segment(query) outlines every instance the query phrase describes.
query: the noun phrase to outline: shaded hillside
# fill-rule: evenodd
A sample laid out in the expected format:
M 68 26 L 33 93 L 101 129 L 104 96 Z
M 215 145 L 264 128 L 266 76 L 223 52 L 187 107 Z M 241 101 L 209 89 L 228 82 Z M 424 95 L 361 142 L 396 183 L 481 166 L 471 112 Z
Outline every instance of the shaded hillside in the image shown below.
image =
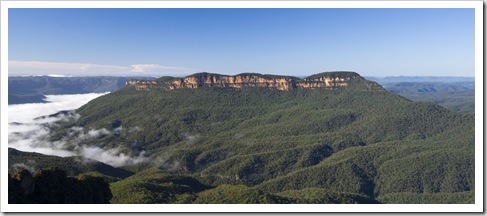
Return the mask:
M 38 171 L 33 175 L 28 171 L 24 169 L 21 170 L 13 176 L 8 175 L 8 203 L 11 204 L 108 204 L 112 196 L 109 186 L 101 177 L 83 176 L 79 178 L 68 177 L 65 171 L 53 168 L 48 169 L 42 169 Z
M 305 191 L 309 188 L 320 188 L 345 202 L 351 197 L 358 200 L 378 200 L 383 203 L 401 203 L 399 193 L 412 198 L 404 199 L 414 203 L 442 203 L 455 197 L 458 203 L 472 202 L 474 194 L 474 115 L 456 113 L 434 104 L 413 102 L 390 92 L 367 90 L 368 80 L 352 82 L 341 88 L 291 89 L 284 91 L 278 89 L 247 86 L 239 89 L 209 86 L 195 89 L 185 88 L 170 90 L 157 89 L 139 90 L 133 85 L 95 99 L 77 110 L 81 116 L 78 120 L 61 124 L 52 135 L 53 139 L 69 139 L 70 128 L 77 127 L 87 131 L 105 129 L 111 132 L 115 128 L 139 128 L 140 130 L 125 130 L 119 133 L 110 133 L 85 145 L 122 149 L 128 155 L 145 150 L 148 158 L 143 162 L 122 168 L 138 173 L 132 177 L 113 183 L 114 200 L 123 200 L 123 191 L 133 191 L 134 185 L 151 178 L 151 174 L 146 173 L 138 180 L 133 180 L 141 173 L 154 169 L 158 172 L 188 175 L 205 185 L 215 187 L 214 191 L 193 191 L 186 198 L 187 202 L 199 201 L 204 196 L 211 197 L 220 190 L 233 191 L 256 195 L 268 201 L 276 199 L 280 202 L 315 202 L 319 200 L 332 200 L 326 197 L 299 198 L 304 192 L 284 192 L 289 191 Z M 137 186 L 139 193 L 146 194 L 139 199 L 133 198 L 130 202 L 145 203 L 151 200 L 142 197 L 162 196 L 175 188 L 150 183 Z M 156 199 L 158 203 L 185 200 L 177 198 L 172 200 Z M 177 188 L 188 188 L 175 182 Z M 244 185 L 235 187 L 222 185 Z

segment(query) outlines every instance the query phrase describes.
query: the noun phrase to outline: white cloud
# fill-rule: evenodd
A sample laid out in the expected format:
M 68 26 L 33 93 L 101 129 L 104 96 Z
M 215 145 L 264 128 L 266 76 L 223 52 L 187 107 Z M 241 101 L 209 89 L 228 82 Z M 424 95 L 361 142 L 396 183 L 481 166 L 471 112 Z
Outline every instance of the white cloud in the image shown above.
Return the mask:
M 145 152 L 141 152 L 139 155 L 132 157 L 121 152 L 117 149 L 104 149 L 97 147 L 93 147 L 83 146 L 80 154 L 84 157 L 96 160 L 116 167 L 133 164 L 145 161 L 147 158 L 144 156 Z
M 9 60 L 9 76 L 36 76 L 40 75 L 55 76 L 102 76 L 100 75 L 109 76 L 164 76 L 168 75 L 175 76 L 185 76 L 197 72 L 196 69 L 192 68 L 165 66 L 154 64 L 133 64 L 129 66 L 107 65 L 96 64 L 78 63 L 45 62 L 39 61 L 21 61 Z
M 58 74 L 49 74 L 46 76 L 53 77 L 72 77 L 70 76 Z
M 81 141 L 86 141 L 99 138 L 100 137 L 111 134 L 111 132 L 104 128 L 96 130 L 94 129 L 90 129 L 87 134 L 83 133 L 80 133 L 77 138 Z
M 162 65 L 152 64 L 133 64 L 135 65 L 131 65 L 132 71 L 132 72 L 141 73 L 162 73 L 170 75 L 188 75 L 196 72 L 196 70 L 191 68 L 178 67 L 160 66 Z
M 116 75 L 120 72 L 125 72 L 131 69 L 128 67 L 109 65 L 90 64 L 78 63 L 68 63 L 52 62 L 30 61 L 15 61 L 11 60 L 9 63 L 9 75 L 50 75 L 54 74 L 67 76 L 70 75 L 80 75 L 84 76 L 97 75 Z

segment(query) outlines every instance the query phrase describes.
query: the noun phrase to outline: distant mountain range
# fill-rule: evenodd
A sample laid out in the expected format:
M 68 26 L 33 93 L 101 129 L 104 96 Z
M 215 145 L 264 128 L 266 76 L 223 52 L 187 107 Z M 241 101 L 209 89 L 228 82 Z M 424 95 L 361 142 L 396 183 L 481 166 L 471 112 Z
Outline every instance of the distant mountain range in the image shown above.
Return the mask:
M 97 77 L 62 77 L 40 76 L 24 76 L 20 77 L 8 77 L 8 104 L 35 103 L 44 103 L 45 95 L 60 94 L 73 94 L 94 93 L 113 92 L 125 86 L 126 81 L 136 78 L 145 79 L 152 79 L 149 77 L 107 77 L 103 76 Z
M 475 78 L 473 77 L 462 77 L 442 76 L 389 76 L 385 77 L 364 77 L 369 80 L 375 81 L 381 84 L 390 83 L 411 82 L 419 83 L 426 82 L 436 82 L 445 83 L 466 82 L 474 82 Z
M 414 101 L 432 102 L 454 111 L 467 112 L 475 112 L 475 81 L 463 81 L 461 82 L 409 82 L 387 83 L 382 84 L 388 91 L 395 93 Z

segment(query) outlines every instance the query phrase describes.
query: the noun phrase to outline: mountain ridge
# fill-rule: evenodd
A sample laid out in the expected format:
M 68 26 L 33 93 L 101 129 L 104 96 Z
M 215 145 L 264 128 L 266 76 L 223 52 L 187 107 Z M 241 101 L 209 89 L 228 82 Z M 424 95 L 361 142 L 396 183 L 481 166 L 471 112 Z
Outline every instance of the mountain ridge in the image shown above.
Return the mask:
M 284 91 L 294 89 L 309 89 L 320 88 L 332 90 L 350 86 L 354 84 L 360 84 L 363 91 L 385 91 L 385 89 L 377 83 L 372 81 L 367 80 L 355 72 L 338 71 L 336 72 L 323 72 L 309 76 L 303 79 L 291 76 L 276 75 L 253 73 L 243 73 L 235 75 L 227 75 L 204 72 L 198 73 L 181 78 L 167 77 L 162 77 L 156 80 L 130 80 L 126 82 L 126 86 L 134 86 L 136 90 L 149 90 L 153 89 L 168 90 L 187 88 L 193 89 L 196 88 L 209 87 L 232 88 L 238 89 L 246 87 L 256 87 L 276 89 Z

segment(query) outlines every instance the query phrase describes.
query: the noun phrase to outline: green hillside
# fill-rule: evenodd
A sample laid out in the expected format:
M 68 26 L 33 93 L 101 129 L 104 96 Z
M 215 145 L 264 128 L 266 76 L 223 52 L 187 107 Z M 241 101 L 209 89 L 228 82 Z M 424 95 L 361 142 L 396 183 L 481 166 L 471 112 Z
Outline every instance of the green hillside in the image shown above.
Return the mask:
M 85 132 L 104 128 L 112 133 L 83 144 L 111 148 L 122 149 L 125 154 L 146 151 L 147 161 L 121 168 L 136 173 L 132 176 L 110 184 L 113 194 L 112 203 L 377 203 L 474 203 L 474 114 L 456 113 L 434 104 L 413 102 L 395 94 L 384 91 L 365 91 L 366 80 L 344 88 L 332 90 L 318 89 L 296 89 L 285 91 L 253 87 L 238 89 L 205 87 L 197 89 L 155 90 L 136 90 L 132 85 L 115 92 L 99 97 L 77 110 L 81 116 L 78 120 L 61 124 L 51 136 L 51 140 L 69 139 L 72 127 L 82 128 Z

